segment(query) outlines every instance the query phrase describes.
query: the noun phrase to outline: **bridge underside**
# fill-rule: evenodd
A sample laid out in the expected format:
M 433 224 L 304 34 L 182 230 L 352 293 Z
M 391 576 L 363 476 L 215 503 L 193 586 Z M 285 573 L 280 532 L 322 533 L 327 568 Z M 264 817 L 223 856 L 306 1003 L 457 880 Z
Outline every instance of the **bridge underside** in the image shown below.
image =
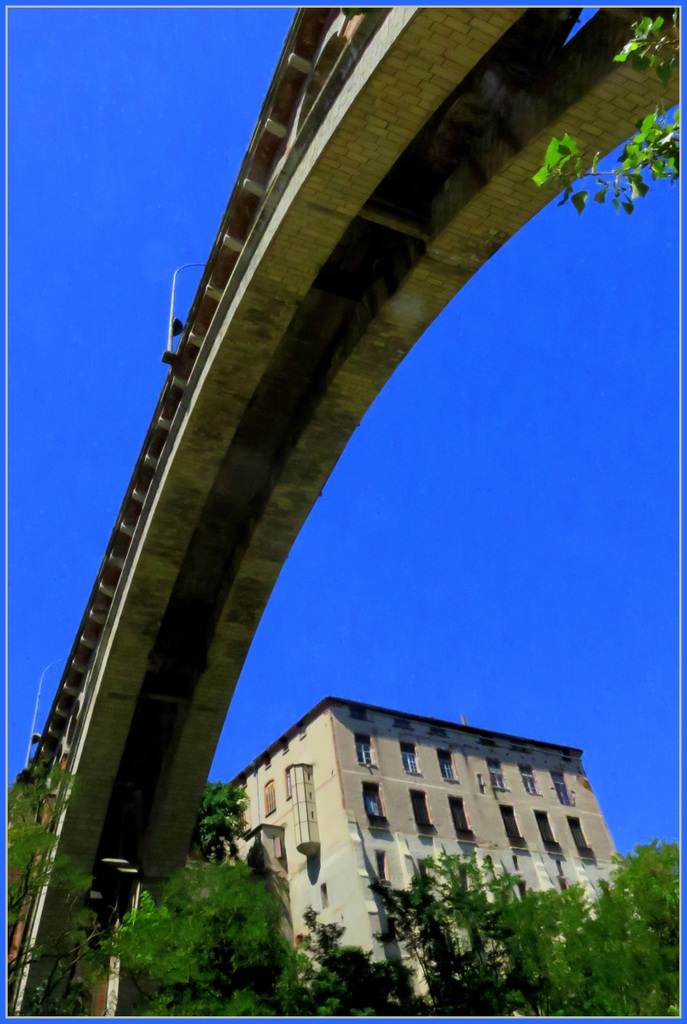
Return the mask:
M 341 81 L 325 84 L 268 195 L 205 333 L 157 466 L 96 658 L 70 767 L 80 775 L 80 791 L 62 823 L 63 849 L 88 871 L 94 870 L 104 892 L 113 884 L 102 857 L 122 856 L 139 866 L 148 885 L 184 863 L 197 806 L 234 688 L 263 610 L 294 540 L 353 431 L 386 381 L 422 333 L 484 262 L 550 199 L 530 182 L 551 135 L 569 131 L 589 154 L 610 151 L 632 132 L 635 121 L 660 98 L 660 85 L 611 60 L 627 39 L 627 18 L 602 10 L 569 43 L 565 42 L 580 9 L 392 8 Z M 59 909 L 46 907 L 46 923 Z

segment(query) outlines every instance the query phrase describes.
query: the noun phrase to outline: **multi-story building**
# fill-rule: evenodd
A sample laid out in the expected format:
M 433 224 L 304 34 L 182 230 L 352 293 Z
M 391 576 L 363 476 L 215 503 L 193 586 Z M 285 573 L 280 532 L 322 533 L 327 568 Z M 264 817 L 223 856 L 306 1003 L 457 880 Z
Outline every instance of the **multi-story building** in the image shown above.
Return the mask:
M 346 929 L 344 941 L 372 951 L 380 959 L 394 952 L 374 937 L 387 929 L 383 908 L 368 886 L 374 876 L 403 888 L 420 869 L 421 860 L 441 853 L 475 853 L 478 859 L 490 856 L 498 872 L 510 872 L 519 889 L 565 889 L 573 882 L 582 882 L 593 897 L 598 894 L 600 880 L 609 876 L 614 845 L 582 765 L 581 750 L 327 696 L 232 781 L 244 787 L 249 799 L 249 831 L 240 851 L 257 869 L 264 870 L 282 902 L 286 931 L 297 944 L 303 933 L 303 913 L 309 905 L 322 914 L 319 921 L 341 923 Z

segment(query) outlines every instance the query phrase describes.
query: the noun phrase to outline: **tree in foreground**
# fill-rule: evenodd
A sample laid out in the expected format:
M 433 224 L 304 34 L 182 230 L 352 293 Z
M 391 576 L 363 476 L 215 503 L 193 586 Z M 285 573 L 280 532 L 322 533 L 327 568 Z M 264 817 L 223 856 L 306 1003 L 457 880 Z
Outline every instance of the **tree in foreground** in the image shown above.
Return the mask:
M 408 889 L 396 889 L 374 882 L 371 887 L 384 903 L 387 917 L 393 921 L 395 936 L 418 965 L 426 993 L 427 1011 L 432 1014 L 453 1015 L 502 1016 L 524 1009 L 522 997 L 510 987 L 514 972 L 509 959 L 512 931 L 517 925 L 513 912 L 518 901 L 513 875 L 497 875 L 489 857 L 480 865 L 476 859 L 442 853 L 436 861 L 425 860 L 422 873 L 413 878 Z
M 443 854 L 403 891 L 372 883 L 395 925 L 395 933 L 418 965 L 426 992 L 427 1009 L 430 1014 L 492 1016 L 517 1015 L 652 1016 L 677 1014 L 678 997 L 678 844 L 653 841 L 625 857 L 617 856 L 611 883 L 603 883 L 600 898 L 593 903 L 580 883 L 566 891 L 518 892 L 518 876 L 497 873 L 488 857 L 481 866 L 475 859 Z
M 498 871 L 491 860 L 441 855 L 404 889 L 371 883 L 386 911 L 390 933 L 379 938 L 397 941 L 420 975 L 419 993 L 413 992 L 410 969 L 400 959 L 378 962 L 359 947 L 342 945 L 343 927 L 319 922 L 312 908 L 304 916 L 309 935 L 297 951 L 280 935 L 280 907 L 262 880 L 229 854 L 243 827 L 242 796 L 219 784 L 210 784 L 199 812 L 197 839 L 209 862 L 196 863 L 174 875 L 157 906 L 147 892 L 116 931 L 98 931 L 93 914 L 79 908 L 89 880 L 59 856 L 50 826 L 70 780 L 62 773 L 22 781 L 11 793 L 9 914 L 11 973 L 16 978 L 22 966 L 42 959 L 46 967 L 44 983 L 30 994 L 22 1011 L 29 1015 L 87 1015 L 89 979 L 103 978 L 114 956 L 140 996 L 140 1012 L 152 1016 L 390 1016 L 407 1015 L 499 1016 L 512 1015 L 660 1016 L 678 1013 L 678 844 L 655 841 L 619 858 L 611 880 L 594 903 L 580 884 L 566 891 L 520 892 L 519 877 Z M 48 949 L 29 948 L 16 941 L 31 902 L 47 882 L 76 909 L 70 929 Z
M 192 838 L 192 848 L 199 849 L 207 861 L 219 861 L 236 856 L 238 839 L 246 832 L 245 816 L 248 800 L 244 790 L 236 786 L 220 781 L 206 784 L 199 808 Z
M 372 953 L 355 946 L 340 944 L 345 928 L 335 923 L 325 924 L 317 922 L 317 913 L 310 907 L 305 912 L 304 919 L 308 934 L 297 954 L 295 983 L 291 984 L 284 1008 L 286 1014 L 302 1016 L 390 1016 L 414 1014 L 423 1010 L 422 1001 L 415 998 L 412 982 L 412 971 L 398 959 L 374 961 Z
M 9 791 L 8 872 L 8 987 L 12 999 L 26 968 L 39 964 L 42 981 L 27 992 L 23 998 L 22 1015 L 86 1016 L 91 1010 L 92 993 L 108 974 L 112 932 L 86 904 L 85 898 L 91 887 L 91 877 L 75 867 L 69 858 L 60 853 L 53 825 L 60 818 L 66 799 L 75 799 L 76 779 L 58 767 L 37 766 L 32 772 L 22 773 Z M 207 783 L 199 809 L 193 839 L 194 844 L 208 861 L 221 861 L 235 852 L 237 839 L 245 829 L 244 817 L 246 798 L 241 790 L 224 783 Z M 25 930 L 33 907 L 46 886 L 67 906 L 68 927 L 44 946 L 28 942 Z
M 374 962 L 369 952 L 339 944 L 344 929 L 336 925 L 320 925 L 313 910 L 305 914 L 310 933 L 302 948 L 295 951 L 279 932 L 279 908 L 275 899 L 242 861 L 198 864 L 177 872 L 168 884 L 158 906 L 147 892 L 142 894 L 139 908 L 125 916 L 122 925 L 104 945 L 103 954 L 119 958 L 121 976 L 133 983 L 139 995 L 139 1012 L 146 1016 L 268 1016 L 391 1015 L 405 1012 L 413 1002 L 409 971 L 399 963 Z
M 132 981 L 141 996 L 141 1011 L 148 1016 L 266 1016 L 281 1012 L 280 982 L 287 971 L 292 951 L 279 932 L 279 913 L 275 902 L 245 864 L 197 864 L 176 873 L 168 883 L 159 906 L 146 891 L 142 894 L 139 907 L 125 916 L 122 925 L 107 943 L 107 953 L 120 959 L 122 975 Z
M 59 818 L 66 800 L 73 798 L 75 779 L 57 767 L 38 766 L 32 773 L 21 773 L 8 792 L 8 859 L 7 866 L 8 986 L 11 1002 L 24 971 L 31 966 L 40 965 L 42 982 L 25 994 L 22 1010 L 23 1015 L 75 1015 L 89 1013 L 89 981 L 100 968 L 100 961 L 92 955 L 101 931 L 94 912 L 85 906 L 84 898 L 90 887 L 91 877 L 74 867 L 69 858 L 60 853 L 53 825 Z M 49 885 L 53 894 L 66 904 L 68 926 L 47 945 L 39 945 L 27 939 L 26 928 L 30 921 L 30 914 L 44 888 Z

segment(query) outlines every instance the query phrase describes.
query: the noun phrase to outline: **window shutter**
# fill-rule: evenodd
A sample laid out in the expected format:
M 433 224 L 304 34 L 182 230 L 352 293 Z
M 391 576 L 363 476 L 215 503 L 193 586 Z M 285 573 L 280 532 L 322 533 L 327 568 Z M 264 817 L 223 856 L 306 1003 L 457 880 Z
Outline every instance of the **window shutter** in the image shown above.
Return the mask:
M 535 815 L 542 839 L 546 843 L 555 843 L 556 841 L 549 822 L 547 813 L 536 811 Z
M 571 833 L 576 846 L 580 850 L 585 851 L 589 849 L 587 842 L 581 827 L 580 819 L 576 818 L 568 817 L 568 821 Z
M 411 791 L 411 799 L 414 817 L 417 824 L 426 826 L 430 824 L 429 814 L 428 813 L 426 797 L 425 793 L 417 791 Z
M 512 807 L 501 806 L 500 809 L 506 833 L 509 838 L 521 838 L 518 828 L 513 809 Z
M 469 832 L 470 828 L 465 814 L 464 805 L 462 798 L 456 798 L 450 797 L 449 803 L 456 832 Z

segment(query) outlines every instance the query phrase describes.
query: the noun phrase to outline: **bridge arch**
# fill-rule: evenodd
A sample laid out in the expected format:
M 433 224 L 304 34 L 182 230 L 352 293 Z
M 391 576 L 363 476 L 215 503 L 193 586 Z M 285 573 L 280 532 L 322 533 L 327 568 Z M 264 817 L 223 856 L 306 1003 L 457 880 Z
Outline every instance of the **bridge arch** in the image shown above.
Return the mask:
M 543 138 L 564 121 L 584 142 L 617 93 L 638 89 L 635 105 L 651 103 L 644 81 L 607 63 L 624 31 L 615 17 L 604 13 L 568 52 L 541 29 L 556 58 L 556 89 L 551 89 L 551 66 L 505 72 L 499 42 L 517 52 L 517 25 L 532 44 L 526 10 L 395 9 L 382 19 L 340 81 L 336 99 L 322 91 L 321 122 L 286 138 L 276 179 L 243 177 L 264 192 L 244 188 L 255 219 L 220 232 L 185 336 L 142 454 L 42 744 L 84 776 L 84 793 L 62 828 L 65 847 L 88 867 L 121 826 L 122 802 L 109 794 L 133 780 L 143 794 L 145 824 L 138 853 L 147 878 L 162 877 L 184 857 L 194 812 L 229 700 L 260 614 L 298 530 L 360 417 L 416 339 L 467 279 L 544 201 L 527 183 L 540 158 Z M 633 112 L 605 127 L 604 148 L 610 148 L 632 129 Z M 394 112 L 388 110 L 390 81 L 397 83 L 407 75 Z M 416 204 L 404 184 L 410 178 L 423 182 Z M 470 143 L 455 153 L 448 144 L 460 130 Z M 67 734 L 58 719 L 70 723 L 72 746 L 51 744 Z M 451 45 L 467 55 L 463 66 L 446 56 Z M 431 73 L 439 54 L 444 75 Z M 72 710 L 79 699 L 83 706 L 78 723 Z

